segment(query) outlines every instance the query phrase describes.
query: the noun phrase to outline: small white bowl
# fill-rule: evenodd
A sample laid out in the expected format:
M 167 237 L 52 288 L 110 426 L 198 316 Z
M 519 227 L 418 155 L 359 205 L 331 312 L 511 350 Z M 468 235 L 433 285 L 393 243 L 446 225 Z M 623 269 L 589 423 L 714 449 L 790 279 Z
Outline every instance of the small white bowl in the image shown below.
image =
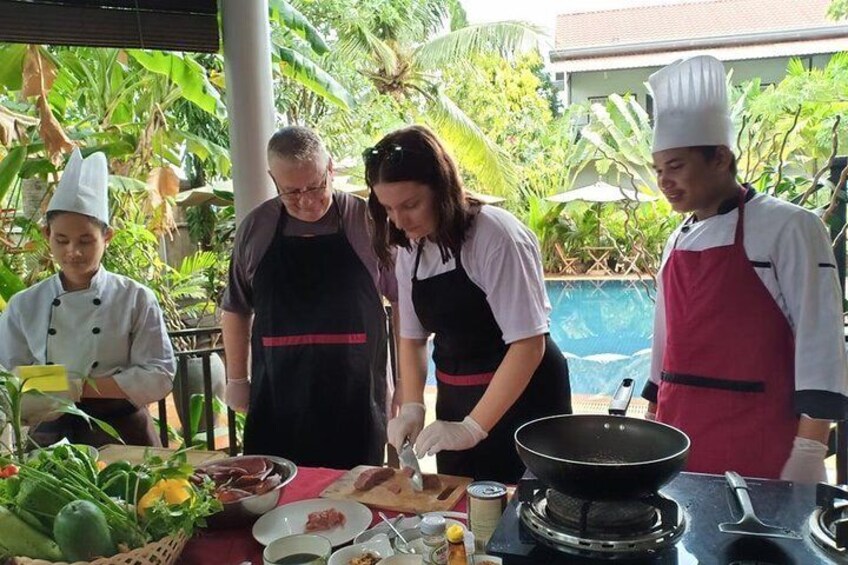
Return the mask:
M 313 554 L 316 556 L 315 560 L 309 563 L 326 563 L 332 551 L 332 546 L 329 540 L 322 536 L 314 534 L 297 534 L 280 538 L 269 544 L 263 551 L 263 561 L 264 565 L 273 565 L 282 558 L 298 554 Z
M 375 555 L 382 560 L 394 554 L 391 543 L 386 534 L 378 534 L 366 542 L 342 548 L 334 552 L 329 559 L 328 565 L 346 565 L 355 558 L 365 553 L 370 553 Z

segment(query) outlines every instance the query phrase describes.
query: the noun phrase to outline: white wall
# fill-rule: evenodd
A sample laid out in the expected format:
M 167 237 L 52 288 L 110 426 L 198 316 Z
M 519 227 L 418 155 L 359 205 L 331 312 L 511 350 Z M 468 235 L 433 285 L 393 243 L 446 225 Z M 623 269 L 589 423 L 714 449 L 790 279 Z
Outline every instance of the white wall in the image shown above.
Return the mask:
M 592 97 L 606 96 L 612 93 L 623 94 L 629 92 L 635 95 L 639 103 L 644 107 L 646 103 L 647 90 L 645 85 L 649 75 L 661 67 L 648 67 L 646 68 L 572 73 L 565 82 L 564 102 L 573 103 L 583 103 Z M 733 70 L 733 80 L 736 84 L 759 76 L 764 84 L 777 83 L 784 77 L 789 58 L 775 58 L 725 62 L 726 69 Z M 804 58 L 805 62 L 811 60 L 814 67 L 823 67 L 829 60 L 831 55 L 818 55 Z M 556 62 L 551 69 L 557 73 Z

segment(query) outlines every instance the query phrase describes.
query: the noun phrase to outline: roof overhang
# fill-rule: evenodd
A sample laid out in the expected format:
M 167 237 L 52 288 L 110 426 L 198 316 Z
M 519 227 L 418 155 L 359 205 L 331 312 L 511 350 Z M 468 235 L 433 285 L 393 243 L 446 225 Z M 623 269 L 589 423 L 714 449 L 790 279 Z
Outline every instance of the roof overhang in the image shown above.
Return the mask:
M 216 52 L 220 49 L 217 0 L 0 0 L 0 42 L 152 49 L 179 51 Z
M 763 44 L 745 45 L 715 46 L 711 47 L 699 46 L 680 47 L 674 50 L 654 52 L 622 53 L 617 55 L 595 56 L 594 57 L 555 59 L 552 52 L 551 60 L 556 70 L 569 73 L 665 66 L 679 59 L 702 54 L 709 54 L 723 61 L 733 61 L 756 59 L 799 57 L 848 51 L 848 36 L 837 38 L 831 38 Z

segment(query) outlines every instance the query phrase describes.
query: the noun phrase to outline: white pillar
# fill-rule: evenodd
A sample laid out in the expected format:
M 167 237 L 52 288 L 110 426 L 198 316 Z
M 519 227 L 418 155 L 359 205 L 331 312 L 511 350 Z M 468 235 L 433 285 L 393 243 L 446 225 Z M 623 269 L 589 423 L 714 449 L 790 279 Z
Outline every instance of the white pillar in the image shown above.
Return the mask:
M 266 145 L 275 128 L 275 114 L 271 65 L 269 10 L 267 0 L 220 0 L 222 19 L 227 105 L 228 110 L 236 221 L 240 222 L 253 208 L 273 196 L 275 192 L 267 172 Z

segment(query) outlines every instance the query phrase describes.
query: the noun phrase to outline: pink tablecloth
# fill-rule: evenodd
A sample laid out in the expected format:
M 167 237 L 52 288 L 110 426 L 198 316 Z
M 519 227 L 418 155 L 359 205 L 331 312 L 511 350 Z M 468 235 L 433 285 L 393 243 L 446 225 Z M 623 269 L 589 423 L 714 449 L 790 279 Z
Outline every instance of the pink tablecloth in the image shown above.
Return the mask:
M 179 561 L 180 565 L 239 565 L 243 564 L 262 565 L 262 554 L 263 546 L 254 540 L 251 534 L 251 527 L 231 530 L 201 530 L 188 543 Z M 306 468 L 300 467 L 296 477 L 287 487 L 279 502 L 280 505 L 305 499 L 316 498 L 328 486 L 345 472 L 340 470 L 321 468 Z M 466 508 L 466 500 L 463 496 L 454 510 L 464 512 Z M 372 524 L 380 521 L 375 512 Z M 397 514 L 386 511 L 387 515 L 391 516 Z

